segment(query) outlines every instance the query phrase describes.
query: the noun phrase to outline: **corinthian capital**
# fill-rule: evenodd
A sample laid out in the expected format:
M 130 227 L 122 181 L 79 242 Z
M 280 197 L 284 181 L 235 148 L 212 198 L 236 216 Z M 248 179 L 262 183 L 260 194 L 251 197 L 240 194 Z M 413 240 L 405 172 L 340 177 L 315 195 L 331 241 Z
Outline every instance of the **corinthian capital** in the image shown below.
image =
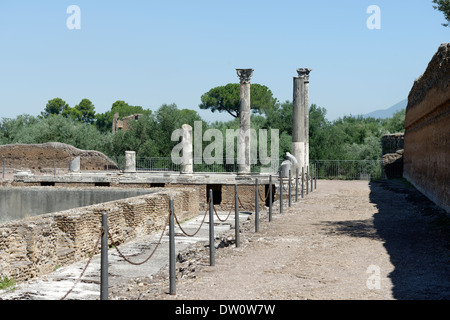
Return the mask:
M 299 78 L 302 78 L 306 80 L 309 80 L 309 74 L 312 70 L 313 69 L 305 68 L 301 68 L 297 69 L 297 70 Z
M 252 77 L 254 69 L 236 69 L 238 77 L 240 78 L 240 82 L 241 84 L 250 83 L 250 78 Z

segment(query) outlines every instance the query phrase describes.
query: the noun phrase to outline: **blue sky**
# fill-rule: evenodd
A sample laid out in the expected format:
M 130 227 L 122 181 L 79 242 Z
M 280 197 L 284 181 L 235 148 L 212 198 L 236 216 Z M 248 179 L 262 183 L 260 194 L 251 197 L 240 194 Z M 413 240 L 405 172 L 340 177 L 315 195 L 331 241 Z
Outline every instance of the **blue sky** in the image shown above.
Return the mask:
M 279 101 L 292 100 L 292 83 L 298 67 L 313 68 L 310 77 L 310 102 L 327 109 L 327 119 L 333 120 L 340 116 L 362 114 L 378 109 L 384 109 L 406 98 L 416 78 L 424 72 L 428 63 L 440 44 L 450 41 L 450 29 L 440 25 L 445 21 L 442 13 L 433 9 L 431 0 L 298 0 L 256 1 L 174 0 L 156 1 L 150 0 L 108 1 L 92 0 L 50 1 L 0 0 L 0 117 L 13 118 L 20 114 L 39 115 L 49 99 L 60 97 L 73 107 L 86 97 L 94 103 L 96 112 L 102 113 L 110 109 L 113 101 L 120 100 L 155 111 L 164 103 L 176 103 L 178 107 L 197 110 L 204 120 L 232 120 L 227 114 L 202 111 L 198 108 L 201 95 L 216 86 L 239 82 L 235 68 L 254 68 L 252 82 L 267 85 Z M 67 29 L 66 20 L 71 15 L 66 12 L 69 5 L 77 5 L 81 12 L 81 29 Z M 381 11 L 381 29 L 370 30 L 365 23 L 371 15 L 365 11 L 371 5 L 377 5 Z

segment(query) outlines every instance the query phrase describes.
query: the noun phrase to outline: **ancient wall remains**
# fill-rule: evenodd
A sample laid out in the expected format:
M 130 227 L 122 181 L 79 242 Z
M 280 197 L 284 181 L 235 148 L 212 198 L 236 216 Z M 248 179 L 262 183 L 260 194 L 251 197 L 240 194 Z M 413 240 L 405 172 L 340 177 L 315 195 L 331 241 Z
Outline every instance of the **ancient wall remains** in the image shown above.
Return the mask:
M 57 212 L 86 206 L 144 195 L 160 191 L 160 189 L 136 188 L 110 188 L 88 187 L 80 188 L 58 187 L 0 187 L 0 224 L 6 222 L 14 220 L 20 220 L 28 217 L 40 215 L 53 212 Z
M 193 217 L 199 214 L 199 206 L 198 191 L 194 188 L 185 189 L 180 188 L 176 190 L 168 190 L 142 196 L 104 203 L 91 206 L 42 215 L 8 223 L 0 224 L 0 278 L 7 276 L 20 282 L 26 280 L 52 272 L 57 267 L 73 263 L 89 257 L 93 252 L 98 253 L 100 248 L 94 249 L 101 232 L 101 216 L 103 212 L 108 212 L 108 226 L 115 243 L 120 244 L 145 235 L 162 232 L 167 220 L 169 212 L 169 199 L 173 195 L 175 213 L 180 221 L 184 219 Z
M 404 143 L 404 133 L 394 133 L 394 134 L 383 135 L 381 142 L 382 144 L 382 160 L 384 177 L 389 179 L 394 178 L 401 178 L 403 175 L 403 165 Z
M 409 181 L 419 190 L 438 205 L 450 213 L 450 101 L 450 43 L 441 45 L 431 60 L 424 74 L 415 81 L 408 97 L 408 104 L 406 109 L 404 146 L 404 177 Z
M 40 144 L 20 144 L 0 145 L 0 167 L 13 168 L 17 170 L 29 170 L 34 173 L 53 174 L 54 167 L 59 168 L 65 168 L 69 171 L 69 163 L 77 157 L 80 157 L 80 170 L 105 170 L 108 164 L 108 169 L 117 169 L 117 165 L 101 152 L 90 150 L 82 150 L 67 144 L 55 142 Z
M 209 198 L 208 193 L 209 189 L 213 190 L 213 198 L 215 209 L 219 211 L 224 211 L 228 212 L 231 207 L 234 213 L 235 189 L 235 184 L 200 184 L 196 185 L 194 184 L 190 185 L 184 184 L 169 184 L 170 188 L 184 188 L 188 186 L 198 189 L 199 204 L 200 210 L 206 210 Z M 238 185 L 239 210 L 243 211 L 244 210 L 253 211 L 255 208 L 255 185 Z M 259 193 L 259 197 L 258 204 L 261 209 L 265 206 L 265 199 L 267 196 L 267 191 L 265 185 L 258 185 Z
M 129 127 L 131 122 L 134 121 L 138 120 L 144 114 L 135 114 L 128 116 L 124 117 L 121 121 L 120 118 L 119 113 L 115 113 L 113 117 L 112 128 L 112 133 L 114 133 L 120 130 L 126 131 Z

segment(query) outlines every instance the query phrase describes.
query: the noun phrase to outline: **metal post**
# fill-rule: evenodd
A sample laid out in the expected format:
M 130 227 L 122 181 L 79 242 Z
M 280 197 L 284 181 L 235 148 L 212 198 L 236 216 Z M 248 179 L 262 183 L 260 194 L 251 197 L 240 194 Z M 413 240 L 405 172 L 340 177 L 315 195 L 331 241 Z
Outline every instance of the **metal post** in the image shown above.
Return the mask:
M 297 166 L 296 171 L 296 184 L 295 191 L 296 189 L 295 201 L 298 202 L 298 180 L 299 170 Z
M 214 224 L 213 203 L 213 196 L 212 189 L 210 189 L 209 192 L 210 205 L 209 206 L 209 235 L 210 255 L 210 266 L 214 266 L 215 264 L 215 255 L 214 234 Z
M 317 189 L 317 173 L 318 175 L 317 163 L 315 166 L 315 189 Z
M 301 196 L 303 200 L 304 197 L 304 167 L 302 167 L 301 180 Z
M 239 243 L 240 239 L 239 234 L 239 219 L 238 200 L 238 188 L 236 183 L 235 185 L 235 225 L 235 243 L 236 247 L 239 247 Z
M 288 191 L 289 196 L 288 197 L 288 206 L 291 207 L 291 170 L 289 170 L 289 174 Z
M 283 184 L 281 170 L 280 171 L 279 177 L 280 179 L 280 213 L 283 213 Z
M 339 169 L 339 159 L 337 163 L 338 164 L 337 169 L 338 169 L 337 172 L 338 174 L 337 175 L 339 180 L 340 167 Z
M 107 157 L 106 162 L 106 171 L 109 171 L 109 160 Z
M 269 222 L 272 221 L 272 204 L 273 200 L 272 189 L 272 175 L 270 175 L 269 178 Z
M 259 232 L 259 207 L 258 190 L 258 180 L 256 177 L 255 182 L 256 180 L 255 191 L 255 232 Z
M 108 300 L 108 228 L 107 213 L 103 211 L 102 216 L 102 227 L 103 231 L 101 241 L 101 275 L 100 296 L 100 300 Z
M 175 243 L 174 220 L 174 213 L 173 196 L 169 201 L 170 212 L 169 221 L 169 267 L 170 291 L 170 295 L 176 295 L 176 271 L 175 248 Z
M 313 178 L 312 171 L 310 176 L 311 182 L 311 192 L 313 192 Z
M 309 166 L 307 166 L 305 179 L 306 181 L 306 195 L 308 195 L 309 191 Z

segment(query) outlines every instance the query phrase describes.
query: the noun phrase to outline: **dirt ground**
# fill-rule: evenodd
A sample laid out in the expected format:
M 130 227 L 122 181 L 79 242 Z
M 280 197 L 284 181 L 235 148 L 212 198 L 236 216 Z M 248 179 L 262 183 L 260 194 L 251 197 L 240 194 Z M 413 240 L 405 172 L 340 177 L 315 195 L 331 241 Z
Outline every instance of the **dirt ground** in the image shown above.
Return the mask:
M 111 299 L 141 299 L 145 300 L 170 299 L 197 300 L 256 300 L 261 299 L 278 300 L 307 299 L 317 300 L 332 299 L 337 300 L 450 299 L 450 218 L 403 179 L 371 182 L 365 181 L 318 181 L 317 189 L 289 207 L 285 201 L 283 213 L 279 214 L 279 207 L 275 205 L 272 222 L 268 221 L 267 212 L 261 212 L 260 232 L 255 232 L 253 219 L 241 225 L 240 246 L 236 248 L 234 244 L 234 230 L 218 238 L 216 243 L 222 247 L 216 250 L 215 266 L 209 266 L 209 249 L 205 243 L 198 243 L 178 256 L 176 294 L 169 295 L 168 269 L 164 267 L 157 276 L 145 279 L 138 279 L 111 289 Z

